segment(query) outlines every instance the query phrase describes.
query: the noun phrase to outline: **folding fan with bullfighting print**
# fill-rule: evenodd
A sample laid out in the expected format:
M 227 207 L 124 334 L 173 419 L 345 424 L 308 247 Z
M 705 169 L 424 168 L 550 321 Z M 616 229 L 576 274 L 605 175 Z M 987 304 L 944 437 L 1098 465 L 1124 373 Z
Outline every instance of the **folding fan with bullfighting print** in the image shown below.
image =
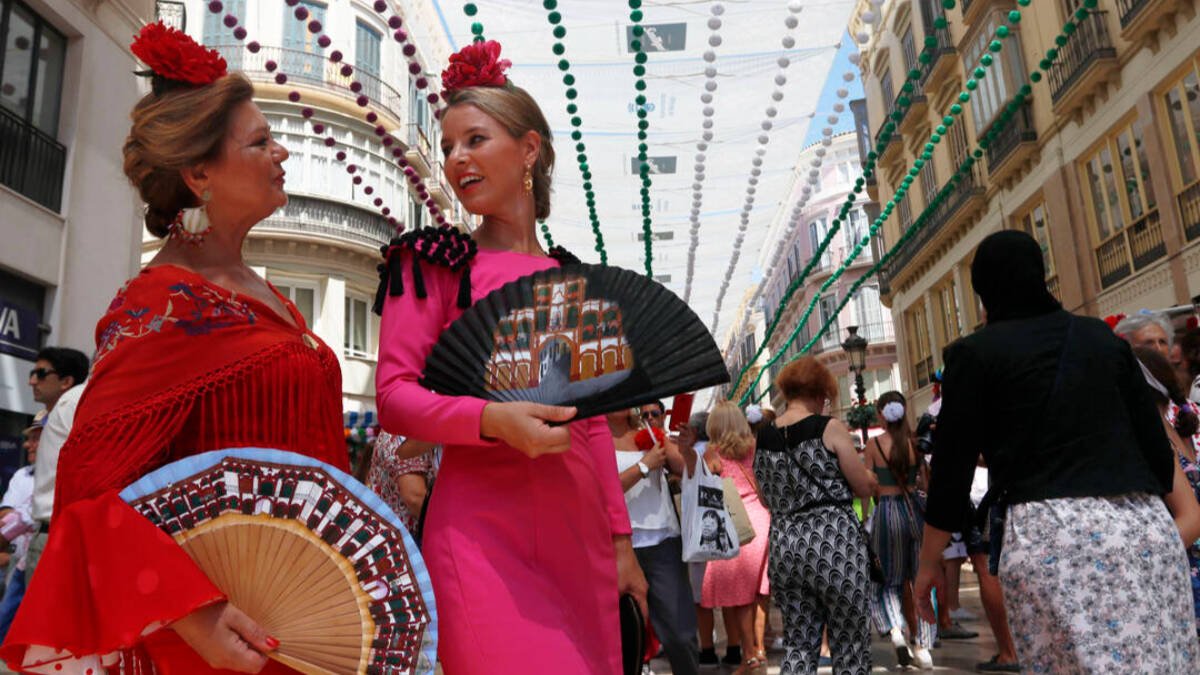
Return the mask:
M 589 417 L 729 381 L 729 373 L 710 333 L 689 306 L 664 286 L 638 273 L 615 267 L 574 264 L 533 273 L 502 286 L 475 303 L 444 331 L 427 360 L 421 384 L 442 394 L 472 396 L 494 401 L 526 401 L 577 407 L 577 418 Z
M 417 547 L 393 511 L 374 493 L 346 473 L 314 459 L 295 453 L 263 448 L 241 448 L 208 452 L 173 462 L 139 479 L 120 494 L 121 498 L 175 540 L 231 602 L 280 640 L 280 648 L 269 656 L 301 672 L 311 674 L 403 675 L 433 673 L 436 660 L 437 622 L 431 582 Z

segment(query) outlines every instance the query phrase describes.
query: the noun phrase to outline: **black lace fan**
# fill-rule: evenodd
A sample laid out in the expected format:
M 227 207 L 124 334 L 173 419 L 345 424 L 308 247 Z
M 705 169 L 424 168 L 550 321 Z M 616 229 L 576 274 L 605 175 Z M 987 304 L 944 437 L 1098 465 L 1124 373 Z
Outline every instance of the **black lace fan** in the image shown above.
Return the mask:
M 466 395 L 496 401 L 527 401 L 577 407 L 580 419 L 727 382 L 730 376 L 713 338 L 696 314 L 677 296 L 657 282 L 634 272 L 615 267 L 575 264 L 527 275 L 494 291 L 465 311 L 441 336 L 426 362 L 421 384 L 445 395 Z

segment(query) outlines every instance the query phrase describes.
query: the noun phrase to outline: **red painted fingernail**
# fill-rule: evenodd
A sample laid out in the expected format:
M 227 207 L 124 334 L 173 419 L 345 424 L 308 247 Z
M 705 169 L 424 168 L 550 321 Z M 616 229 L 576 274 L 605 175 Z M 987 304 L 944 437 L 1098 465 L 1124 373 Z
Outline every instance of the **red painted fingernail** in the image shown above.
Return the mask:
M 268 636 L 265 641 L 267 645 L 271 650 L 275 650 L 279 647 L 280 643 L 275 637 Z

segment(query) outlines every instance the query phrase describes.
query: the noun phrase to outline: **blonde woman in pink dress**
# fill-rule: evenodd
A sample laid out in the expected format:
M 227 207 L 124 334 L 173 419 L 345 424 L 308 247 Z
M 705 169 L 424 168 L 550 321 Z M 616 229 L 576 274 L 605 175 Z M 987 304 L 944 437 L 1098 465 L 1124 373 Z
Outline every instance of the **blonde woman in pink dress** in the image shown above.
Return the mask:
M 445 177 L 466 209 L 483 219 L 470 238 L 447 228 L 408 234 L 390 248 L 376 305 L 382 312 L 377 397 L 382 425 L 392 432 L 443 444 L 443 458 L 426 517 L 422 551 L 432 579 L 439 615 L 439 659 L 448 674 L 536 672 L 609 675 L 621 671 L 618 594 L 631 592 L 645 608 L 646 584 L 631 548 L 629 519 L 617 475 L 612 437 L 603 417 L 551 426 L 572 419 L 575 409 L 526 403 L 493 403 L 478 398 L 437 395 L 417 384 L 425 362 L 440 334 L 469 306 L 508 281 L 559 265 L 564 253 L 548 256 L 537 242 L 535 220 L 549 216 L 549 185 L 554 156 L 548 124 L 532 97 L 507 81 L 496 42 L 472 44 L 453 56 L 442 82 L 447 105 L 441 116 Z
M 710 450 L 715 448 L 722 459 L 722 477 L 731 478 L 741 497 L 756 534 L 753 540 L 741 547 L 738 556 L 728 560 L 711 561 L 707 564 L 702 589 L 701 606 L 708 608 L 723 608 L 726 625 L 738 627 L 727 632 L 740 636 L 743 661 L 737 673 L 746 673 L 766 666 L 767 660 L 763 638 L 765 629 L 767 601 L 770 593 L 767 571 L 768 534 L 770 529 L 770 514 L 760 498 L 753 468 L 755 439 L 743 412 L 732 402 L 724 401 L 717 404 L 710 413 L 707 423 Z

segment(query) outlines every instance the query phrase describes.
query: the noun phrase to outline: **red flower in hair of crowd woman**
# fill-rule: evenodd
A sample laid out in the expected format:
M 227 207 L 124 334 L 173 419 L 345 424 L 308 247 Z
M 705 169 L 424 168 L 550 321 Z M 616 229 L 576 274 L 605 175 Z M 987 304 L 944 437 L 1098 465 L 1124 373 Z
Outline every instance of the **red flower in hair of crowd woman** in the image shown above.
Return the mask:
M 504 71 L 511 67 L 511 61 L 499 58 L 502 46 L 496 41 L 475 42 L 464 47 L 456 53 L 450 56 L 449 64 L 442 74 L 443 91 L 449 91 L 477 86 L 505 86 L 508 81 Z
M 205 48 L 181 31 L 167 26 L 160 21 L 146 25 L 135 38 L 130 50 L 158 76 L 170 80 L 185 82 L 195 85 L 208 85 L 227 74 L 227 64 L 217 51 Z

